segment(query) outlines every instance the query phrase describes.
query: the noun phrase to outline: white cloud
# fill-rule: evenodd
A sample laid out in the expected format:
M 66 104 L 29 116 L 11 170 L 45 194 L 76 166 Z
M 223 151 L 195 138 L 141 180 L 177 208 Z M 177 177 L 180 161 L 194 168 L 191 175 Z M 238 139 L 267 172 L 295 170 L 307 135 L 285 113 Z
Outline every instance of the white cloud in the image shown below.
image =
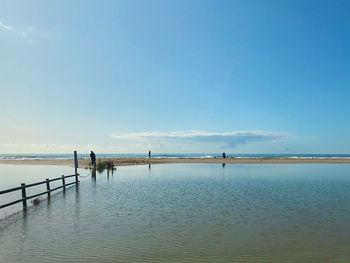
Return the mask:
M 0 28 L 4 29 L 8 31 L 15 31 L 13 27 L 3 24 L 0 20 Z
M 263 142 L 287 139 L 289 135 L 280 132 L 258 131 L 247 131 L 225 132 L 221 132 L 187 131 L 175 131 L 173 132 L 147 132 L 123 134 L 113 134 L 111 137 L 120 141 L 127 141 L 131 143 L 135 143 L 152 146 L 162 145 L 163 146 L 172 145 L 178 147 L 180 147 L 182 143 L 187 145 L 190 144 L 194 146 L 215 145 L 221 148 L 228 148 L 232 149 L 239 145 L 243 145 L 250 142 Z

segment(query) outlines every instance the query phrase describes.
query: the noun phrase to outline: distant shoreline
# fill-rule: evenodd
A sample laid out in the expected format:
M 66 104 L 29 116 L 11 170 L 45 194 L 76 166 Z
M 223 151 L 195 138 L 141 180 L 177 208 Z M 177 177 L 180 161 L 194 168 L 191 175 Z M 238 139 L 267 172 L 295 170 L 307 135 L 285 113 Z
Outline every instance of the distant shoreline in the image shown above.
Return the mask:
M 234 158 L 234 157 L 223 159 L 225 158 L 149 158 L 129 158 L 125 157 L 123 158 L 100 158 L 101 161 L 112 160 L 116 166 L 146 165 L 149 164 L 163 164 L 186 163 L 224 163 L 228 164 L 232 163 L 243 164 L 275 164 L 308 163 L 350 163 L 350 158 Z M 74 167 L 74 163 L 73 160 L 45 159 L 46 160 L 0 160 L 0 164 L 21 165 L 46 165 L 69 166 Z M 89 166 L 90 159 L 79 159 L 79 168 L 84 168 Z

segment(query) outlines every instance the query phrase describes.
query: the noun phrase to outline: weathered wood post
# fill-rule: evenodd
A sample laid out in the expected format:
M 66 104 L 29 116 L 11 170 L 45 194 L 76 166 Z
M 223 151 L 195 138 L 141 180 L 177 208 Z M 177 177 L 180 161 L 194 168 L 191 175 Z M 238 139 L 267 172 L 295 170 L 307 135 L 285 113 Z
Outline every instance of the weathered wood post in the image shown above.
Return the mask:
M 50 191 L 50 188 L 49 179 L 46 179 L 46 185 L 48 194 L 47 192 L 48 196 L 49 199 L 51 195 Z
M 75 174 L 77 174 L 78 163 L 77 152 L 78 151 L 74 151 L 74 156 L 75 170 Z
M 65 190 L 66 189 L 65 184 L 65 178 L 63 174 L 62 176 L 62 180 L 63 190 Z
M 77 151 L 74 151 L 74 156 L 75 168 L 75 172 L 76 184 L 78 184 L 78 172 L 77 174 L 78 162 Z
M 23 202 L 22 200 L 23 208 L 25 211 L 27 208 L 26 193 L 25 183 L 21 183 L 22 191 L 22 196 Z

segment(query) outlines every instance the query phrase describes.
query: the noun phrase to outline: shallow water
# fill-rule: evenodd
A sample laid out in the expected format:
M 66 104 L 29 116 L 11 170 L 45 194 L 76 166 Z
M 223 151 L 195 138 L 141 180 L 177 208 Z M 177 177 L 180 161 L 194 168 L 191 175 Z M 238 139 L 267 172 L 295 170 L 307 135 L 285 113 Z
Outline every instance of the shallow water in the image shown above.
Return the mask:
M 90 177 L 81 180 L 80 185 L 54 195 L 39 205 L 29 209 L 27 213 L 18 213 L 0 220 L 0 262 L 350 262 L 350 164 L 272 164 L 254 165 L 228 164 L 224 167 L 214 164 L 173 164 L 133 167 L 119 167 L 113 175 L 97 174 L 96 180 Z M 44 177 L 53 178 L 65 173 L 64 167 L 50 167 Z M 28 175 L 28 170 L 25 175 L 11 177 L 12 182 L 20 181 Z M 4 169 L 9 173 L 9 166 L 0 166 L 1 182 Z M 88 174 L 86 170 L 81 170 L 80 174 Z M 54 176 L 45 176 L 48 171 Z M 34 168 L 30 173 L 36 173 Z

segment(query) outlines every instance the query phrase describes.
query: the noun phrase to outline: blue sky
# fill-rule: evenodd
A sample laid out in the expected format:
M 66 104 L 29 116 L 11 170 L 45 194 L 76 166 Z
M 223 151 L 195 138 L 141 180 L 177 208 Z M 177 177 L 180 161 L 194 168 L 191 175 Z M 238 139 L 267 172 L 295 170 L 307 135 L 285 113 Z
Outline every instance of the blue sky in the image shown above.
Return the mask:
M 0 16 L 0 60 L 1 122 L 0 153 L 66 153 L 76 149 L 83 153 L 92 149 L 98 152 L 147 152 L 149 148 L 156 152 L 211 152 L 254 153 L 350 153 L 350 124 L 349 120 L 350 78 L 350 5 L 347 1 L 110 1 L 1 1 Z

